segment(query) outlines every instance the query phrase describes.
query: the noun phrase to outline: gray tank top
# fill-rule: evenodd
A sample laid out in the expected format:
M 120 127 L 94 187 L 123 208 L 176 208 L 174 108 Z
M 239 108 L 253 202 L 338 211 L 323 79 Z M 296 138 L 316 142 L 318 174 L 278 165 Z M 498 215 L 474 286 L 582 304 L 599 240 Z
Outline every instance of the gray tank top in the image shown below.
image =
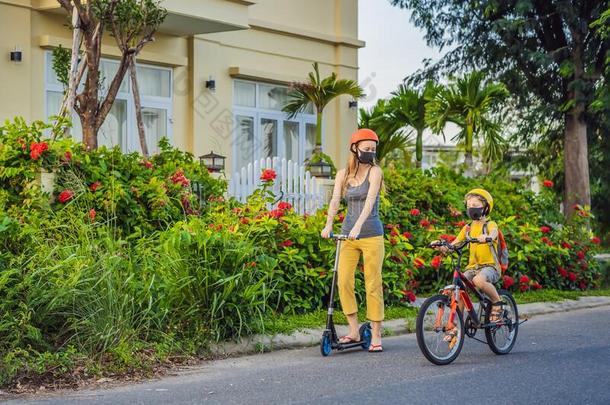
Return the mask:
M 370 168 L 363 183 L 358 186 L 354 187 L 347 185 L 345 198 L 347 202 L 347 213 L 343 222 L 341 233 L 347 235 L 352 229 L 355 223 L 361 215 L 367 196 L 370 185 L 369 178 Z M 362 225 L 361 232 L 358 238 L 366 238 L 384 235 L 383 226 L 379 217 L 379 194 L 378 194 L 372 210 L 369 216 Z

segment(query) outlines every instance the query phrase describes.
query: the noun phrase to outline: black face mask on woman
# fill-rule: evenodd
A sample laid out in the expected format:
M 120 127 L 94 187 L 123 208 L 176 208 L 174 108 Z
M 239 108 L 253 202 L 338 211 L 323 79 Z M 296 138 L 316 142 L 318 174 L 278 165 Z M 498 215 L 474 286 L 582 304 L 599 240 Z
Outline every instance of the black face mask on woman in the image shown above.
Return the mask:
M 483 215 L 485 208 L 481 207 L 479 208 L 467 208 L 467 213 L 470 218 L 474 220 L 479 220 Z
M 359 150 L 361 149 L 357 149 L 356 156 L 360 163 L 365 164 L 373 164 L 375 160 L 376 156 L 376 152 L 364 151 Z

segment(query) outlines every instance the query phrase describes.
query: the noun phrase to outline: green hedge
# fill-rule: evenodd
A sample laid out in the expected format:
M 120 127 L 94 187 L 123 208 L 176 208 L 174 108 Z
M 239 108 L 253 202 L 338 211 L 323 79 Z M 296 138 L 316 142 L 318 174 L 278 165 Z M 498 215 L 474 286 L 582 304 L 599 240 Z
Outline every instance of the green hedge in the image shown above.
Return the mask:
M 154 347 L 160 354 L 180 350 L 193 353 L 203 349 L 210 341 L 226 339 L 261 330 L 273 314 L 304 314 L 324 307 L 334 258 L 335 244 L 318 236 L 325 222 L 325 210 L 306 216 L 297 215 L 285 202 L 274 206 L 275 198 L 264 185 L 244 204 L 222 198 L 226 183 L 212 179 L 188 153 L 180 152 L 162 141 L 159 153 L 147 160 L 136 154 L 123 154 L 117 149 L 84 150 L 81 145 L 64 138 L 45 140 L 43 134 L 50 126 L 39 122 L 29 125 L 19 119 L 0 128 L 0 362 L 0 385 L 8 384 L 23 376 L 73 368 L 77 358 L 100 359 L 107 356 L 127 364 L 141 362 L 134 351 Z M 591 259 L 598 242 L 586 229 L 585 222 L 592 219 L 585 209 L 572 224 L 564 224 L 552 187 L 535 196 L 525 186 L 497 176 L 471 180 L 442 169 L 424 172 L 390 167 L 385 172 L 386 191 L 382 198 L 381 212 L 386 228 L 386 259 L 383 271 L 385 302 L 397 306 L 445 284 L 451 276 L 451 257 L 441 258 L 425 246 L 432 240 L 457 234 L 463 222 L 463 196 L 470 187 L 485 187 L 495 196 L 494 218 L 507 236 L 511 266 L 503 283 L 513 281 L 512 290 L 551 288 L 570 290 L 595 288 L 601 281 L 599 264 Z M 52 196 L 43 194 L 35 179 L 41 168 L 57 171 L 56 190 Z M 357 272 L 356 291 L 359 302 L 365 301 L 362 274 Z M 190 185 L 196 181 L 206 193 L 203 203 L 192 193 Z M 342 213 L 336 219 L 338 230 Z

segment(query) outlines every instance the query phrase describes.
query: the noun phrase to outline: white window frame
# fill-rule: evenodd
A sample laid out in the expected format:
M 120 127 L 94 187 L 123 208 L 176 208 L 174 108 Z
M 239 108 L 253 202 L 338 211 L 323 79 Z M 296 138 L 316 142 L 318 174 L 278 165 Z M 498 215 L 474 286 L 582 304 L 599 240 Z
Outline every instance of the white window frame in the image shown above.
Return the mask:
M 258 107 L 259 103 L 259 85 L 268 85 L 271 83 L 245 80 L 241 79 L 233 79 L 233 100 L 237 100 L 235 94 L 236 88 L 235 83 L 239 82 L 251 84 L 255 84 L 255 107 L 237 106 L 233 101 L 233 116 L 234 122 L 237 122 L 237 116 L 246 116 L 254 118 L 254 143 L 253 147 L 254 151 L 254 160 L 259 160 L 265 157 L 263 153 L 263 143 L 260 132 L 261 122 L 262 119 L 269 119 L 276 120 L 278 125 L 277 130 L 279 158 L 284 158 L 283 154 L 285 150 L 284 135 L 284 121 L 289 121 L 299 123 L 299 140 L 298 151 L 299 149 L 298 163 L 303 163 L 305 159 L 306 133 L 306 125 L 311 124 L 316 125 L 317 121 L 315 114 L 308 114 L 302 113 L 288 120 L 288 114 L 279 110 L 265 109 Z M 240 164 L 237 160 L 237 128 L 234 129 L 232 137 L 232 156 L 235 157 L 232 164 L 233 172 L 241 170 Z M 322 143 L 324 146 L 325 140 L 324 131 L 322 131 Z M 272 84 L 279 87 L 289 87 L 280 85 Z
M 131 86 L 129 78 L 129 71 L 124 78 L 127 84 L 127 92 L 123 92 L 119 91 L 116 96 L 116 100 L 122 100 L 126 101 L 127 108 L 126 112 L 127 118 L 126 130 L 120 148 L 125 152 L 140 151 L 139 137 L 137 127 L 137 121 L 135 115 L 135 108 Z M 154 65 L 138 63 L 137 66 L 160 70 L 169 72 L 170 88 L 169 97 L 148 96 L 143 94 L 140 95 L 141 103 L 141 108 L 155 108 L 167 110 L 167 121 L 166 125 L 167 131 L 165 135 L 172 144 L 173 142 L 173 69 Z M 51 67 L 53 58 L 52 51 L 46 51 L 45 55 L 44 78 L 45 87 L 44 96 L 45 116 L 49 117 L 58 113 L 58 111 L 49 111 L 49 107 L 47 101 L 47 92 L 58 92 L 63 94 L 64 89 L 62 83 L 56 84 L 49 83 L 48 71 Z M 114 59 L 102 58 L 101 62 L 109 62 L 118 65 L 119 61 Z M 157 149 L 157 145 L 152 146 L 148 145 L 149 151 Z M 77 114 L 73 112 L 73 119 L 80 119 Z M 82 82 L 79 86 L 78 91 L 82 91 L 83 87 Z M 100 96 L 105 96 L 105 92 L 100 92 Z M 83 80 L 87 76 L 83 75 Z M 111 81 L 112 77 L 107 79 Z

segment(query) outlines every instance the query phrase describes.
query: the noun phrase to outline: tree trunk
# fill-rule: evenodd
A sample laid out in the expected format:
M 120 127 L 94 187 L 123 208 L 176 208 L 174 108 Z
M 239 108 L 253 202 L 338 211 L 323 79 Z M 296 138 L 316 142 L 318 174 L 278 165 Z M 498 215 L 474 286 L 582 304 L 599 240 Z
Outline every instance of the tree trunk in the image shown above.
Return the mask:
M 322 151 L 322 112 L 317 112 L 316 117 L 316 144 L 314 150 L 314 154 L 319 153 Z
M 135 55 L 132 55 L 129 68 L 132 87 L 137 124 L 138 132 L 142 154 L 148 157 L 149 155 L 146 138 L 144 125 L 142 117 L 142 111 L 141 102 L 138 83 L 137 78 L 136 59 Z
M 416 168 L 420 169 L 422 167 L 423 151 L 423 130 L 418 130 L 417 132 L 416 145 Z
M 464 162 L 466 167 L 465 173 L 466 177 L 472 177 L 473 173 L 473 133 L 474 129 L 471 124 L 467 124 L 466 130 L 465 149 L 465 158 Z
M 564 152 L 565 196 L 564 214 L 569 220 L 575 211 L 574 204 L 591 207 L 588 159 L 587 128 L 584 118 L 585 103 L 583 94 L 578 86 L 574 86 L 574 90 L 568 94 L 568 99 L 575 103 L 565 117 Z M 582 80 L 585 72 L 583 62 L 584 56 L 583 37 L 579 31 L 572 30 L 574 44 L 571 59 L 574 66 L 574 75 L 572 79 L 575 82 Z
M 590 206 L 591 202 L 590 195 L 589 170 L 588 163 L 587 128 L 582 116 L 583 105 L 573 108 L 565 117 L 564 150 L 565 194 L 564 213 L 568 219 L 574 214 L 574 205 L 578 204 L 582 206 Z

